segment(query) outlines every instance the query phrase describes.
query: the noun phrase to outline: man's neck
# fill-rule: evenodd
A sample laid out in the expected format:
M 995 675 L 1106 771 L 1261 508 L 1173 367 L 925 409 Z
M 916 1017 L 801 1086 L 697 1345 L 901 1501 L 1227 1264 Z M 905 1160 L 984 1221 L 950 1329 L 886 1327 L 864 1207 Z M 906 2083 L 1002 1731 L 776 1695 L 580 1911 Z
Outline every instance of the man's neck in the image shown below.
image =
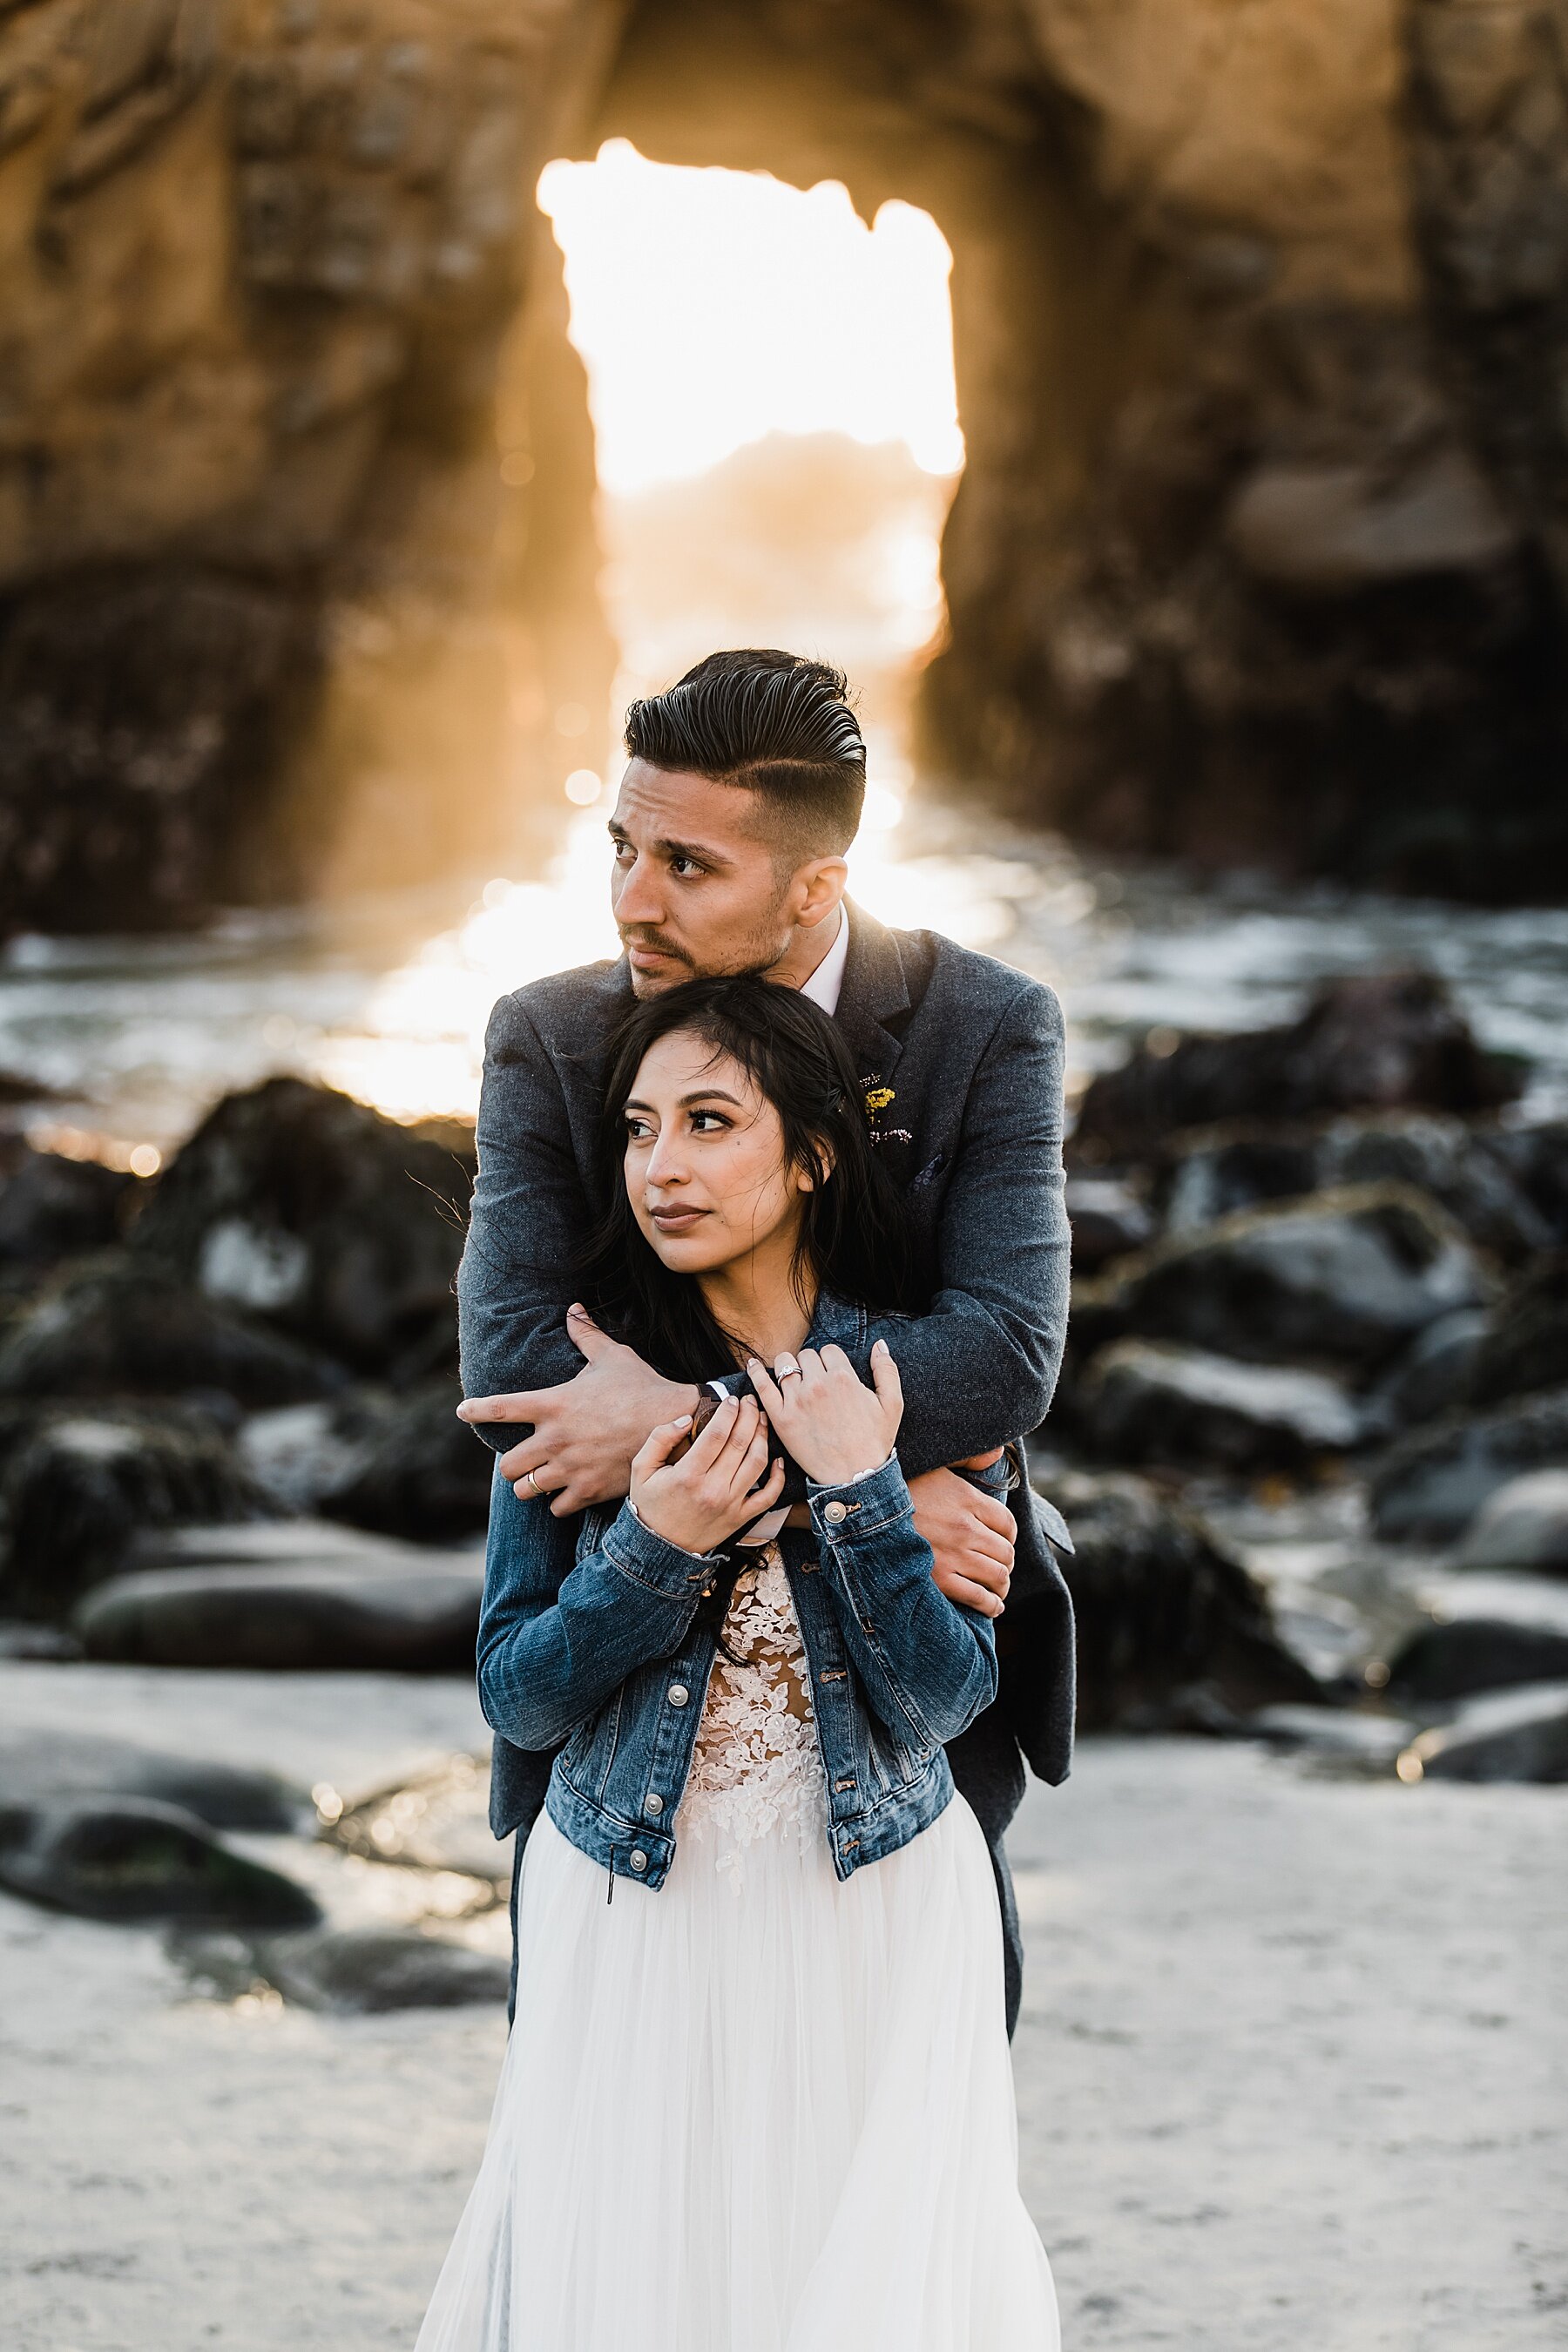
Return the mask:
M 766 971 L 764 977 L 772 982 L 801 988 L 831 951 L 846 917 L 841 901 L 820 922 L 809 929 L 797 926 L 783 956 Z

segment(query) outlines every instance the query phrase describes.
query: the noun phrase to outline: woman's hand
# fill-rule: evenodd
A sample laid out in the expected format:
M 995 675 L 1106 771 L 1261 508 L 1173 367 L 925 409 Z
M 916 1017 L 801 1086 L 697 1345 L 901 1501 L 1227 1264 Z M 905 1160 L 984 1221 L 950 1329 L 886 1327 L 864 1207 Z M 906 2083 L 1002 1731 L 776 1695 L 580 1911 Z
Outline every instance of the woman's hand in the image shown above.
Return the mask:
M 819 1351 L 804 1348 L 797 1357 L 779 1356 L 771 1375 L 758 1358 L 749 1361 L 748 1371 L 775 1433 L 810 1480 L 818 1485 L 841 1485 L 880 1466 L 892 1452 L 904 1406 L 897 1367 L 884 1340 L 878 1340 L 870 1355 L 873 1389 L 865 1388 L 843 1349 L 833 1344 Z
M 643 1523 L 666 1540 L 691 1553 L 708 1553 L 776 1502 L 783 1488 L 786 1469 L 781 1460 L 767 1475 L 769 1427 L 754 1400 L 727 1397 L 691 1442 L 684 1444 L 692 1423 L 689 1415 L 656 1428 L 632 1461 L 629 1495 Z

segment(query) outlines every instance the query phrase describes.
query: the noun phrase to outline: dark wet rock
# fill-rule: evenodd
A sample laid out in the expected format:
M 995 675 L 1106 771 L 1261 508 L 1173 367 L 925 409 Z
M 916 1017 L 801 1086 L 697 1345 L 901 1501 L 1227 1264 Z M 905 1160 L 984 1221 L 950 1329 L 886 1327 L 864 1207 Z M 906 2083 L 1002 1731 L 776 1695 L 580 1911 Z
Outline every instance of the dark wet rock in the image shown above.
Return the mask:
M 1263 1588 L 1240 1563 L 1220 1549 L 1196 1517 L 1163 1501 L 1147 1482 L 1133 1475 L 1068 1472 L 1051 1479 L 1051 1496 L 1072 1527 L 1077 1549 L 1061 1563 L 1072 1595 L 1078 1628 L 1079 1727 L 1086 1731 L 1108 1728 L 1197 1685 L 1225 1710 L 1243 1713 L 1277 1701 L 1318 1702 L 1324 1695 L 1317 1678 L 1280 1641 Z
M 313 1897 L 292 1881 L 229 1850 L 193 1811 L 150 1798 L 85 1796 L 31 1806 L 0 1819 L 0 1885 L 30 1900 L 84 1916 L 118 1921 L 185 1919 L 275 1928 L 310 1927 L 321 1917 Z
M 456 1313 L 453 1288 L 473 1171 L 472 1150 L 396 1124 L 332 1089 L 291 1078 L 279 1078 L 220 1102 L 165 1170 L 136 1229 L 136 1246 L 172 1263 L 206 1299 L 258 1317 L 394 1385 L 435 1370 L 455 1357 Z
M 1555 1466 L 1568 1467 L 1568 1386 L 1506 1402 L 1485 1413 L 1450 1416 L 1394 1444 L 1372 1475 L 1370 1498 L 1374 1532 L 1385 1541 L 1450 1541 L 1460 1536 L 1490 1496 L 1523 1473 Z
M 1237 1211 L 1331 1189 L 1393 1182 L 1427 1194 L 1477 1244 L 1511 1265 L 1552 1245 L 1553 1229 L 1498 1150 L 1500 1130 L 1450 1116 L 1408 1112 L 1376 1118 L 1358 1114 L 1313 1128 L 1280 1128 L 1258 1121 L 1239 1121 L 1186 1141 L 1165 1160 L 1157 1176 L 1156 1192 L 1168 1233 L 1188 1232 Z
M 1389 1695 L 1400 1703 L 1444 1702 L 1504 1687 L 1568 1678 L 1568 1630 L 1476 1615 L 1428 1625 L 1413 1635 L 1390 1662 Z
M 67 1398 L 221 1396 L 257 1408 L 328 1395 L 342 1386 L 346 1376 L 323 1356 L 296 1340 L 204 1297 L 160 1264 L 132 1258 L 106 1258 L 69 1271 L 44 1290 L 0 1340 L 0 1396 Z
M 1478 1354 L 1471 1382 L 1471 1396 L 1476 1405 L 1486 1406 L 1516 1396 L 1568 1382 L 1568 1253 L 1559 1253 L 1532 1269 L 1498 1306 Z
M 1468 1781 L 1515 1781 L 1553 1784 L 1568 1781 L 1568 1681 L 1557 1681 L 1471 1700 L 1449 1722 L 1423 1730 L 1400 1759 L 1400 1777 L 1446 1779 Z
M 103 1249 L 118 1239 L 136 1196 L 145 1189 L 136 1178 L 97 1164 L 33 1149 L 14 1140 L 0 1160 L 0 1268 L 10 1275 L 40 1272 L 62 1258 Z
M 0 1730 L 0 1818 L 62 1799 L 89 1796 L 149 1799 L 179 1807 L 212 1829 L 284 1833 L 298 1831 L 312 1811 L 306 1793 L 273 1772 L 153 1749 L 130 1741 L 82 1732 L 30 1727 Z
M 1306 1361 L 1371 1370 L 1383 1364 L 1423 1328 L 1451 1310 L 1482 1304 L 1490 1284 L 1467 1241 L 1420 1195 L 1397 1187 L 1378 1187 L 1316 1196 L 1300 1204 L 1240 1213 L 1203 1232 L 1166 1240 L 1106 1278 L 1102 1302 L 1132 1336 L 1168 1339 L 1253 1362 Z
M 487 1527 L 495 1456 L 455 1414 L 462 1392 L 456 1380 L 437 1378 L 411 1391 L 368 1444 L 344 1479 L 321 1499 L 322 1512 L 363 1528 L 435 1544 L 482 1533 Z
M 1527 1197 L 1546 1225 L 1555 1246 L 1568 1248 L 1568 1118 L 1520 1128 L 1504 1128 L 1489 1136 L 1488 1147 Z
M 133 1571 L 98 1588 L 80 1605 L 72 1624 L 90 1657 L 167 1665 L 464 1673 L 472 1670 L 483 1579 L 482 1554 L 445 1554 L 384 1542 L 356 1554 L 313 1542 L 309 1528 L 296 1528 L 297 1549 L 289 1559 L 251 1564 L 199 1563 Z
M 1378 1392 L 1394 1424 L 1403 1426 L 1423 1423 L 1460 1407 L 1468 1400 L 1475 1364 L 1490 1321 L 1488 1312 L 1479 1308 L 1457 1308 L 1426 1327 L 1394 1364 Z
M 1568 1467 L 1538 1471 L 1512 1479 L 1493 1492 L 1477 1514 L 1463 1539 L 1457 1564 L 1468 1570 L 1524 1571 L 1568 1578 Z
M 1113 1343 L 1092 1360 L 1078 1389 L 1079 1420 L 1096 1453 L 1125 1464 L 1158 1463 L 1184 1468 L 1212 1466 L 1244 1472 L 1268 1468 L 1294 1469 L 1319 1455 L 1352 1449 L 1365 1434 L 1365 1414 L 1341 1384 L 1325 1374 L 1291 1368 L 1261 1366 L 1168 1343 L 1127 1339 Z
M 332 1402 L 289 1408 L 254 1418 L 240 1434 L 240 1452 L 258 1477 L 284 1507 L 333 1517 L 363 1528 L 436 1544 L 482 1532 L 487 1525 L 494 1457 L 455 1416 L 461 1389 L 455 1378 L 438 1376 L 399 1396 L 387 1390 L 363 1388 Z
M 310 1935 L 258 1937 L 179 1936 L 172 1949 L 195 1982 L 227 2000 L 268 1987 L 300 2007 L 331 2011 L 379 2013 L 411 2008 L 447 2008 L 479 2003 L 504 2005 L 509 1992 L 510 1965 L 506 1959 L 417 1929 L 362 1928 L 323 1929 Z
M 1094 1077 L 1083 1098 L 1071 1148 L 1076 1164 L 1114 1157 L 1150 1158 L 1172 1131 L 1238 1118 L 1291 1120 L 1358 1108 L 1426 1108 L 1464 1112 L 1486 1110 L 1513 1097 L 1521 1089 L 1521 1076 L 1483 1051 L 1438 977 L 1413 970 L 1336 980 L 1321 988 L 1299 1021 L 1274 1028 L 1226 1036 L 1187 1035 L 1163 1052 L 1140 1047 L 1121 1068 Z
M 399 1401 L 391 1390 L 368 1386 L 353 1388 L 339 1398 L 279 1408 L 249 1417 L 237 1434 L 237 1446 L 248 1470 L 282 1510 L 314 1516 L 342 1488 L 353 1484 L 395 1418 Z
M 1166 1233 L 1173 1235 L 1200 1230 L 1232 1213 L 1283 1200 L 1299 1199 L 1319 1189 L 1318 1137 L 1299 1131 L 1279 1131 L 1264 1124 L 1244 1122 L 1207 1133 L 1171 1155 L 1161 1167 L 1156 1192 Z
M 8 1459 L 0 1490 L 5 1518 L 5 1545 L 0 1555 L 0 1607 L 9 1613 L 47 1620 L 65 1617 L 85 1590 L 118 1573 L 134 1539 L 145 1530 L 183 1522 L 247 1519 L 269 1515 L 275 1507 L 238 1461 L 226 1435 L 196 1412 L 144 1415 L 121 1406 L 44 1415 Z
M 1143 1247 L 1154 1237 L 1155 1222 L 1146 1202 L 1129 1185 L 1109 1179 L 1074 1175 L 1067 1181 L 1066 1203 L 1071 1229 L 1072 1262 L 1076 1272 L 1091 1276 L 1111 1260 Z

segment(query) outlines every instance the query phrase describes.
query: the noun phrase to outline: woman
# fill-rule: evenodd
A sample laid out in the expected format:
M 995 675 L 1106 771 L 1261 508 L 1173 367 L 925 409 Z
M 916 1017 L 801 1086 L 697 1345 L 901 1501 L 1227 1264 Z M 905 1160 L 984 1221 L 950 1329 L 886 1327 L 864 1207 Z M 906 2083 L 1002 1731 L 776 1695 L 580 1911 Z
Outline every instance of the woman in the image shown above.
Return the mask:
M 1059 2340 L 1048 2263 L 1018 2193 L 997 1900 L 984 1843 L 942 1753 L 994 1695 L 993 1628 L 938 1592 L 894 1449 L 901 1407 L 896 1366 L 880 1342 L 865 1387 L 843 1350 L 863 1339 L 867 1309 L 897 1307 L 902 1282 L 899 1202 L 871 1148 L 853 1066 L 833 1021 L 794 992 L 749 978 L 692 982 L 631 1012 L 606 1083 L 607 1146 L 622 1169 L 588 1291 L 602 1318 L 673 1376 L 698 1379 L 728 1360 L 747 1370 L 754 1395 L 656 1431 L 633 1463 L 629 1501 L 570 1521 L 532 1506 L 532 1546 L 484 1607 L 479 1675 L 487 1719 L 518 1745 L 558 1750 L 520 1889 L 520 1998 L 482 2167 L 420 2336 L 418 2352 L 1055 2352 Z M 770 1425 L 808 1479 L 808 1506 L 780 1525 L 784 1464 L 769 1461 Z

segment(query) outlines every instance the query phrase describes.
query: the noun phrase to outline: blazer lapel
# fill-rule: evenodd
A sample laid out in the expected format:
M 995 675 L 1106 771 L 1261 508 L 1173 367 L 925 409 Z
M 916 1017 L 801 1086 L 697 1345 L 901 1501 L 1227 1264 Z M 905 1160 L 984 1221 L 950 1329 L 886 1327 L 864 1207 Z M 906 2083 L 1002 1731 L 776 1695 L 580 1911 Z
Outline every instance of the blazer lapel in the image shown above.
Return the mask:
M 902 1051 L 902 1030 L 911 1006 L 898 936 L 853 903 L 849 904 L 850 938 L 837 1018 L 857 1062 L 858 1075 L 869 1087 L 887 1084 Z

